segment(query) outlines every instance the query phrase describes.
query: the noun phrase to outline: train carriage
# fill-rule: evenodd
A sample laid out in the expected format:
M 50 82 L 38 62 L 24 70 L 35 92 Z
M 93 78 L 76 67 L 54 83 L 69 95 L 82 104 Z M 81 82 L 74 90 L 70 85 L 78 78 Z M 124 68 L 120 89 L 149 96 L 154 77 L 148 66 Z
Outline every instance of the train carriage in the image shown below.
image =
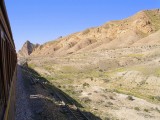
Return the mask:
M 15 112 L 15 90 L 16 74 L 17 56 L 16 54 L 14 42 L 10 25 L 9 20 L 7 14 L 5 5 L 4 0 L 0 0 L 0 120 L 14 120 Z

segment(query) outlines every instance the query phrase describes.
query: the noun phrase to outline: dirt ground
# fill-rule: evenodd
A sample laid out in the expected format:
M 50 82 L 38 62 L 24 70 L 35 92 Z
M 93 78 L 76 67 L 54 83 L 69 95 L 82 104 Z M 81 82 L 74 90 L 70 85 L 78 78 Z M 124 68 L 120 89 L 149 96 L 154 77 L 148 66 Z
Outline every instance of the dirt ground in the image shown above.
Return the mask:
M 153 46 L 130 47 L 107 50 L 99 51 L 95 51 L 83 53 L 79 52 L 72 55 L 61 57 L 46 57 L 42 59 L 41 57 L 33 58 L 28 58 L 28 62 L 30 67 L 34 69 L 43 76 L 56 86 L 71 96 L 82 104 L 84 108 L 80 108 L 99 116 L 103 120 L 107 119 L 130 120 L 160 120 L 160 68 L 159 64 L 160 60 L 160 46 Z
M 59 107 L 52 102 L 48 100 L 47 99 L 47 98 L 51 98 L 52 96 L 48 94 L 48 92 L 41 87 L 43 86 L 37 85 L 39 84 L 35 85 L 31 84 L 31 81 L 29 77 L 31 77 L 26 71 L 19 66 L 18 65 L 17 72 L 18 70 L 17 77 L 16 96 L 16 115 L 15 119 L 18 120 L 66 120 L 67 118 L 59 111 Z

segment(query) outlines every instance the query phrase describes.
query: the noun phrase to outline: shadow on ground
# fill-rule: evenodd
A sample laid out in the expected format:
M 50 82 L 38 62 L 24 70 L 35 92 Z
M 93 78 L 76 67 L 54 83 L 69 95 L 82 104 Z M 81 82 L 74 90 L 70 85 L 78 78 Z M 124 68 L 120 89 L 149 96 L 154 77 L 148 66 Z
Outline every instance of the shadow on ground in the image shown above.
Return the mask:
M 24 67 L 21 66 L 21 68 L 22 68 L 30 72 L 32 74 L 29 74 L 35 78 L 33 79 L 36 79 L 40 82 L 38 83 L 43 83 L 42 85 L 42 89 L 47 89 L 48 93 L 52 96 L 52 99 L 53 97 L 56 101 L 57 97 L 55 94 L 58 94 L 60 98 L 61 97 L 64 101 L 64 102 L 69 103 L 71 105 L 75 105 L 79 108 L 83 108 L 83 106 L 78 102 L 66 93 L 58 88 L 54 85 L 50 83 L 47 79 L 43 77 L 33 69 L 32 68 Z M 102 119 L 89 112 L 85 111 L 80 111 L 90 120 L 100 120 Z M 60 109 L 59 110 L 64 114 L 66 113 L 61 111 L 63 110 Z M 43 85 L 44 83 L 44 87 Z M 74 112 L 74 109 L 73 110 Z

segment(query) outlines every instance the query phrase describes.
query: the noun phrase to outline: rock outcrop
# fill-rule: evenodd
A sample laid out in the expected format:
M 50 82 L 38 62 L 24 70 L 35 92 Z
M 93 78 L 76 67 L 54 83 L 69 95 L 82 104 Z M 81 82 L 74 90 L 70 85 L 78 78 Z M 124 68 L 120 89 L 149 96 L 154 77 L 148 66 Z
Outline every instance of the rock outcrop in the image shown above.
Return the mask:
M 39 45 L 40 44 L 34 44 L 27 40 L 24 44 L 21 50 L 18 51 L 18 57 L 26 57 L 30 55 Z

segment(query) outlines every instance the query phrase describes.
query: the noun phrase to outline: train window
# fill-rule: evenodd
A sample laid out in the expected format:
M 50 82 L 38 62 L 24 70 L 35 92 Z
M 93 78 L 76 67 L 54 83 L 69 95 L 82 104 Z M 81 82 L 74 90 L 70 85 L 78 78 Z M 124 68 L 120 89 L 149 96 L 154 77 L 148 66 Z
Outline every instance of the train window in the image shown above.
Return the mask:
M 0 36 L 0 118 L 1 118 L 4 112 L 5 100 L 5 90 L 4 81 L 3 70 L 2 65 L 3 67 L 2 62 L 2 39 Z M 1 31 L 0 33 L 2 33 Z
M 6 56 L 5 57 L 6 61 L 5 59 L 6 65 L 6 67 L 5 67 L 7 75 L 6 74 L 6 78 L 8 89 L 8 93 L 10 89 L 11 80 L 10 82 L 9 71 L 10 66 L 11 67 L 9 63 L 9 44 L 7 40 L 5 40 L 5 54 Z
M 7 41 L 5 41 L 2 37 L 2 53 L 3 51 L 2 55 L 3 53 L 2 60 L 3 65 L 1 66 L 3 66 L 2 70 L 3 68 L 4 80 L 5 87 L 6 93 L 5 91 L 6 95 L 6 96 L 8 100 L 9 90 L 9 86 L 8 73 L 7 60 Z
M 1 29 L 1 39 L 4 39 L 5 34 L 4 33 Z
M 3 85 L 1 70 L 0 73 L 0 80 L 1 78 L 0 85 L 0 92 L 1 90 L 0 95 L 0 119 L 1 117 L 2 116 L 4 112 L 5 100 L 4 87 L 4 83 Z

